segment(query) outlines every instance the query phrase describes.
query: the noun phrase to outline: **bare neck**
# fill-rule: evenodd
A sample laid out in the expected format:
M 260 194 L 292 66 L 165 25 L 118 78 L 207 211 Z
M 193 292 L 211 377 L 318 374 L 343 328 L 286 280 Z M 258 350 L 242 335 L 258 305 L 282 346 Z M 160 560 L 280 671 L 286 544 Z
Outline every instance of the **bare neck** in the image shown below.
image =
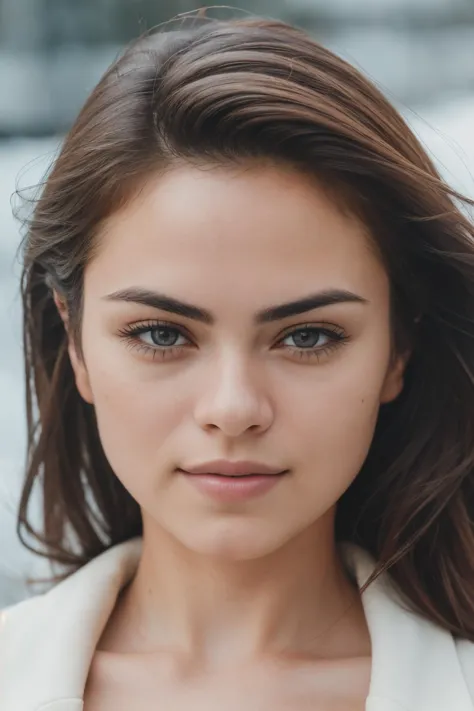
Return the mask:
M 308 530 L 272 554 L 256 560 L 244 561 L 213 560 L 185 549 L 164 531 L 154 526 L 145 527 L 141 560 L 135 577 L 121 595 L 99 643 L 99 650 L 135 654 L 175 650 L 210 663 L 229 664 L 263 655 L 299 655 L 332 659 L 370 655 L 370 640 L 358 591 L 345 572 L 331 531 Z

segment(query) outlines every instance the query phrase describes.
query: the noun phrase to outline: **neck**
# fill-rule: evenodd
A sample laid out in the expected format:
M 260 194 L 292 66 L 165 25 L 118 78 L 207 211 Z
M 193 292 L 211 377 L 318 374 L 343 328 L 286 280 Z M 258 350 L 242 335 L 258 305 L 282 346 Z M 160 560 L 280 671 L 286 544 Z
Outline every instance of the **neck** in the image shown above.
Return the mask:
M 318 522 L 317 530 L 309 529 L 275 552 L 263 558 L 247 561 L 231 561 L 213 560 L 188 550 L 153 523 L 144 525 L 143 548 L 136 576 L 122 593 L 99 645 L 102 650 L 141 653 L 173 649 L 220 664 L 233 663 L 264 654 L 295 655 L 330 658 L 367 655 L 371 650 L 359 593 L 344 571 L 334 540 L 332 527 Z

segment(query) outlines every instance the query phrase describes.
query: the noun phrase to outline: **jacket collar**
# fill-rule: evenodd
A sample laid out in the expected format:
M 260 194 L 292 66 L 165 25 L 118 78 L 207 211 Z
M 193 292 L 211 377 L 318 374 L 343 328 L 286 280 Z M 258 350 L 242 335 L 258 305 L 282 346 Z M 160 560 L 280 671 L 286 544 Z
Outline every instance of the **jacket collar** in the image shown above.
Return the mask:
M 91 661 L 97 644 L 111 614 L 120 591 L 132 577 L 137 567 L 141 548 L 141 539 L 136 539 L 109 549 L 43 595 L 37 596 L 6 609 L 0 617 L 0 708 L 4 711 L 38 711 L 47 707 L 48 711 L 83 711 L 82 697 Z
M 94 651 L 113 609 L 120 591 L 135 574 L 141 551 L 141 539 L 134 539 L 109 549 L 48 592 L 6 609 L 0 616 L 0 699 L 2 711 L 83 711 L 82 697 Z M 382 575 L 361 595 L 372 643 L 372 677 L 365 711 L 474 711 L 474 706 L 468 692 L 460 666 L 454 640 L 451 635 L 403 607 L 387 577 Z M 361 587 L 368 578 L 375 566 L 372 560 L 363 550 L 351 545 L 344 545 L 344 557 Z

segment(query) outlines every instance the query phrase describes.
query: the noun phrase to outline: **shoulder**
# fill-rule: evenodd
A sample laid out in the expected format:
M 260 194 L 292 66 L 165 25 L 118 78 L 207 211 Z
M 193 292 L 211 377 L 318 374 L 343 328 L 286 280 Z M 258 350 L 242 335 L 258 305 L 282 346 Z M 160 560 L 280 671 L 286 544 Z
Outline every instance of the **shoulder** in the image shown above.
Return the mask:
M 78 709 L 95 647 L 103 629 L 113 609 L 120 590 L 132 576 L 138 564 L 140 548 L 136 542 L 132 541 L 107 550 L 46 592 L 5 608 L 0 614 L 0 706 L 2 711 L 18 711 L 22 709 L 36 709 L 66 698 L 75 703 L 71 708 Z
M 20 690 L 24 688 L 26 664 L 29 656 L 33 662 L 33 656 L 38 656 L 38 651 L 47 635 L 47 627 L 51 630 L 54 626 L 49 619 L 49 626 L 44 617 L 43 595 L 39 595 L 3 608 L 0 612 L 0 707 L 8 711 L 13 710 L 20 697 Z M 34 630 L 41 630 L 40 634 L 35 636 Z M 22 708 L 20 704 L 17 708 Z
M 0 609 L 0 640 L 2 634 L 10 624 L 13 621 L 24 619 L 25 615 L 35 614 L 35 612 L 41 615 L 42 601 L 45 594 L 39 594 Z
M 49 589 L 0 610 L 0 642 L 6 633 L 15 630 L 22 632 L 27 625 L 30 635 L 47 632 L 52 620 L 55 625 L 60 624 L 70 626 L 74 625 L 78 614 L 85 618 L 85 612 L 94 611 L 103 606 L 108 608 L 117 595 L 120 589 L 133 574 L 139 561 L 140 546 L 133 540 L 107 550 L 56 584 L 52 584 Z M 95 590 L 92 599 L 90 590 Z
M 474 702 L 474 643 L 467 640 L 458 640 L 456 643 L 457 652 L 462 672 L 468 689 Z
M 28 630 L 31 631 L 40 621 L 44 621 L 44 593 L 16 603 L 0 610 L 0 656 L 7 642 L 11 651 L 11 645 L 18 641 L 25 639 L 24 635 Z
M 362 602 L 372 642 L 373 660 L 370 698 L 376 709 L 382 698 L 408 711 L 421 708 L 433 711 L 474 711 L 474 643 L 454 638 L 450 631 L 439 626 L 414 610 L 387 573 L 383 573 L 367 586 L 362 594 Z M 366 552 L 352 546 L 346 553 L 346 558 L 360 588 L 364 587 L 374 570 L 375 562 Z

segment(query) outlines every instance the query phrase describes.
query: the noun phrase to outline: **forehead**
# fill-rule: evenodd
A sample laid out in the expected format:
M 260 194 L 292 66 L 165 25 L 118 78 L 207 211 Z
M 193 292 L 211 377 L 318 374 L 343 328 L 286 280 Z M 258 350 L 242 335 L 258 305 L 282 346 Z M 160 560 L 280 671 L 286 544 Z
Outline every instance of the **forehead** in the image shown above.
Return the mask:
M 364 226 L 354 217 L 338 208 L 316 181 L 289 169 L 253 166 L 246 169 L 216 168 L 209 169 L 181 168 L 150 180 L 137 197 L 107 221 L 99 238 L 99 247 L 93 260 L 86 271 L 86 288 L 106 292 L 132 285 L 144 286 L 195 299 L 214 294 L 236 293 L 241 299 L 245 293 L 256 293 L 272 301 L 277 296 L 297 297 L 306 290 L 340 287 L 359 291 L 386 286 L 386 275 Z

